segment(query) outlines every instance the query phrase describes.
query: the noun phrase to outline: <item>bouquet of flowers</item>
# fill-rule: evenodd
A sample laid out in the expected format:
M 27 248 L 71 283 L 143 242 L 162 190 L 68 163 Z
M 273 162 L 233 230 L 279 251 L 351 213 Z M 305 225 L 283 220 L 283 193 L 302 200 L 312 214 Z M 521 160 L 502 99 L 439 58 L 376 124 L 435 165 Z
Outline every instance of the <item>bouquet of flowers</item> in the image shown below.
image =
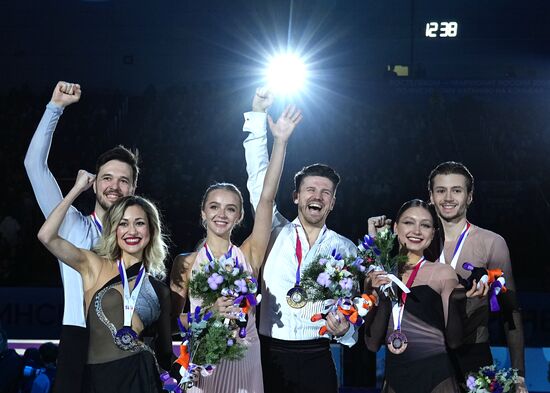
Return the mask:
M 258 290 L 258 281 L 245 270 L 243 265 L 239 264 L 238 257 L 233 257 L 230 251 L 219 259 L 214 258 L 202 265 L 200 271 L 195 272 L 189 283 L 189 288 L 192 296 L 200 298 L 204 307 L 209 307 L 221 296 L 234 297 L 234 305 L 240 307 L 240 311 L 237 315 L 237 319 L 233 322 L 239 330 L 239 336 L 243 339 L 246 335 L 246 328 L 248 320 L 248 313 L 252 307 L 257 305 L 261 299 L 261 295 L 256 295 Z
M 391 252 L 394 247 L 396 235 L 387 228 L 378 233 L 375 238 L 365 235 L 362 241 L 359 241 L 358 250 L 358 255 L 365 260 L 368 265 L 367 273 L 374 271 L 383 271 L 387 272 L 390 279 L 401 287 L 406 287 L 397 277 L 403 273 L 403 268 L 408 260 L 405 249 L 397 255 L 391 256 Z M 393 287 L 392 282 L 381 287 L 382 292 L 393 300 L 397 300 L 396 292 Z
M 366 268 L 362 258 L 353 256 L 344 258 L 334 250 L 329 256 L 318 256 L 302 273 L 302 285 L 307 294 L 308 299 L 312 301 L 323 301 L 323 312 L 313 315 L 311 319 L 314 322 L 325 319 L 329 312 L 341 311 L 349 322 L 359 327 L 363 322 L 363 318 L 375 302 L 375 298 L 368 295 L 358 296 L 360 283 L 365 277 Z M 319 329 L 319 335 L 324 335 L 327 331 L 325 325 Z
M 229 326 L 213 316 L 211 311 L 201 315 L 201 308 L 197 307 L 193 313 L 189 312 L 187 316 L 188 324 L 187 328 L 178 320 L 182 342 L 178 359 L 174 362 L 168 375 L 164 373 L 161 377 L 164 383 L 164 389 L 180 393 L 192 387 L 194 379 L 199 373 L 203 376 L 211 375 L 216 366 L 222 359 L 233 360 L 242 358 L 246 349 L 244 345 L 234 340 L 233 333 Z M 173 377 L 177 377 L 181 381 L 175 385 Z
M 517 370 L 509 368 L 507 369 L 497 369 L 495 365 L 481 367 L 478 372 L 467 377 L 466 384 L 469 393 L 488 393 L 493 392 L 498 393 L 515 392 L 516 390 L 515 386 L 518 381 L 518 377 Z

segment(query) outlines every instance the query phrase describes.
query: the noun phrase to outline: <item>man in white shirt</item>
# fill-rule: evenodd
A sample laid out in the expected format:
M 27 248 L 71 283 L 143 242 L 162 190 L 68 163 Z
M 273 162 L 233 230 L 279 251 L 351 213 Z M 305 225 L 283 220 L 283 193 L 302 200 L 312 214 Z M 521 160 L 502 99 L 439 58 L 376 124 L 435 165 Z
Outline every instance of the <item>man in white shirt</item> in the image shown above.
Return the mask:
M 270 243 L 262 275 L 262 301 L 260 315 L 260 332 L 262 344 L 262 362 L 265 392 L 336 392 L 338 388 L 334 364 L 331 357 L 328 336 L 320 337 L 318 331 L 323 322 L 311 322 L 311 316 L 321 311 L 322 303 L 300 302 L 300 272 L 319 255 L 329 255 L 334 248 L 342 255 L 356 254 L 356 247 L 352 242 L 326 227 L 325 222 L 335 203 L 335 194 L 340 178 L 332 168 L 321 164 L 315 164 L 304 168 L 295 175 L 294 203 L 298 206 L 298 217 L 292 221 L 286 219 L 274 207 L 273 228 Z M 258 89 L 253 100 L 252 111 L 244 114 L 246 120 L 242 130 L 250 133 L 244 142 L 248 179 L 247 185 L 253 207 L 257 206 L 268 162 L 266 126 L 267 110 L 273 102 L 273 96 L 265 89 Z M 351 347 L 358 340 L 355 330 L 341 313 L 337 312 L 327 315 L 326 325 L 331 336 L 341 343 Z
M 94 212 L 87 217 L 72 206 L 65 217 L 60 232 L 61 236 L 80 248 L 91 249 L 101 236 L 102 222 L 107 209 L 121 197 L 133 195 L 136 187 L 139 172 L 137 155 L 122 146 L 118 146 L 102 154 L 96 161 L 96 176 L 93 187 L 96 198 Z M 82 279 L 79 273 L 69 266 L 59 261 L 64 290 L 64 308 L 63 325 L 60 340 L 57 374 L 54 389 L 55 393 L 80 393 L 83 368 L 87 358 L 88 334 L 84 306 L 84 296 Z M 39 205 L 46 218 L 61 201 L 63 196 L 55 178 L 49 169 L 47 161 L 56 125 L 65 107 L 78 102 L 81 96 L 80 85 L 59 81 L 54 90 L 50 101 L 30 143 L 25 159 L 25 167 Z

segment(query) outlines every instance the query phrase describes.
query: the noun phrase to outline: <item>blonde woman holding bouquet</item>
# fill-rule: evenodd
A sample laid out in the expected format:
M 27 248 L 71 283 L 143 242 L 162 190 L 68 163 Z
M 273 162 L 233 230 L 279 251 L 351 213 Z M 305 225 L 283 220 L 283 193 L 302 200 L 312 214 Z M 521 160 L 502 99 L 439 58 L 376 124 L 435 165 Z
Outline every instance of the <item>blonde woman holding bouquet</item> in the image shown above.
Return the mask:
M 390 282 L 385 272 L 372 272 L 368 280 L 380 297 L 379 306 L 372 310 L 367 316 L 365 335 L 366 344 L 369 350 L 376 352 L 382 345 L 386 346 L 385 380 L 382 392 L 389 393 L 447 393 L 459 391 L 447 347 L 454 348 L 461 344 L 462 336 L 462 321 L 464 307 L 465 293 L 464 289 L 457 289 L 458 281 L 456 274 L 450 266 L 430 261 L 429 247 L 440 228 L 434 208 L 423 201 L 416 199 L 405 203 L 400 209 L 395 220 L 394 231 L 400 246 L 400 251 L 407 254 L 406 262 L 400 270 L 400 278 L 411 293 L 398 292 L 392 301 L 381 288 Z
M 206 231 L 206 238 L 203 246 L 196 252 L 178 256 L 175 260 L 171 275 L 171 290 L 179 295 L 173 305 L 180 313 L 189 296 L 192 310 L 201 305 L 201 300 L 189 295 L 189 283 L 196 274 L 212 261 L 226 258 L 233 261 L 256 278 L 263 262 L 271 232 L 273 207 L 282 171 L 288 141 L 297 124 L 302 120 L 302 113 L 294 107 L 288 106 L 275 123 L 270 116 L 268 121 L 274 140 L 270 162 L 266 174 L 260 200 L 255 216 L 253 231 L 239 248 L 231 243 L 231 235 L 234 228 L 242 221 L 244 213 L 242 195 L 235 185 L 227 183 L 218 183 L 211 186 L 206 190 L 201 203 L 201 218 Z M 247 347 L 244 358 L 236 361 L 221 360 L 211 376 L 198 378 L 190 392 L 227 393 L 263 393 L 263 388 L 259 338 L 255 324 L 255 309 L 249 311 L 245 330 L 245 337 L 237 339 Z M 240 310 L 233 296 L 221 296 L 216 300 L 211 309 L 227 319 L 236 319 Z M 218 274 L 212 274 L 207 281 L 212 290 L 216 290 L 222 283 Z

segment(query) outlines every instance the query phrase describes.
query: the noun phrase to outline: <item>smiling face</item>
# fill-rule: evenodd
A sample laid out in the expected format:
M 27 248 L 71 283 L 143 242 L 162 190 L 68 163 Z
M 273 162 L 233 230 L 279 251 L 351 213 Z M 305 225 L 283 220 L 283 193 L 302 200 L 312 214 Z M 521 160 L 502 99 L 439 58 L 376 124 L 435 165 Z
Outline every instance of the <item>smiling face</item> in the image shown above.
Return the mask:
M 417 255 L 421 256 L 423 252 L 430 244 L 433 239 L 435 232 L 433 218 L 429 211 L 423 207 L 415 206 L 417 207 L 411 207 L 404 211 L 399 218 L 398 222 L 394 223 L 394 230 L 398 237 L 399 243 L 406 246 L 409 251 Z
M 93 185 L 93 188 L 96 195 L 96 201 L 105 211 L 112 205 L 122 197 L 134 194 L 133 178 L 133 174 L 131 166 L 124 162 L 117 160 L 112 160 L 107 162 L 99 168 L 96 179 Z
M 211 232 L 221 237 L 229 237 L 233 229 L 240 221 L 242 217 L 241 211 L 242 207 L 240 198 L 235 192 L 225 189 L 213 189 L 208 194 L 204 202 L 201 215 L 204 225 L 207 230 L 207 234 Z
M 141 206 L 137 205 L 130 205 L 125 211 L 122 218 L 118 224 L 116 232 L 117 239 L 117 243 L 123 253 L 129 254 L 141 260 L 145 247 L 149 244 L 150 238 L 150 232 L 149 221 L 147 215 Z
M 307 176 L 303 178 L 298 191 L 294 195 L 294 201 L 298 206 L 298 215 L 301 222 L 316 226 L 321 227 L 325 224 L 327 216 L 334 207 L 335 199 L 335 188 L 333 182 L 328 178 L 320 176 Z
M 466 217 L 467 209 L 472 201 L 472 192 L 467 192 L 467 182 L 465 177 L 460 174 L 439 174 L 434 177 L 432 188 L 430 192 L 430 197 L 431 201 L 435 207 L 438 214 L 442 220 L 449 222 L 457 222 Z

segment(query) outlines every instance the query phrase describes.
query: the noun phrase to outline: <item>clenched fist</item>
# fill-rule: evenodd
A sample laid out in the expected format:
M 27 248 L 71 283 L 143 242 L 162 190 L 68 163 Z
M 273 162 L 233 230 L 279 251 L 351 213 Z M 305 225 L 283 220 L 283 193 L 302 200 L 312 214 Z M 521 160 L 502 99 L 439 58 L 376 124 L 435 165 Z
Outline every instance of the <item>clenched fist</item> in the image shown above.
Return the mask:
M 52 95 L 51 102 L 63 108 L 79 101 L 81 96 L 81 88 L 79 84 L 72 83 L 61 81 L 57 83 Z

